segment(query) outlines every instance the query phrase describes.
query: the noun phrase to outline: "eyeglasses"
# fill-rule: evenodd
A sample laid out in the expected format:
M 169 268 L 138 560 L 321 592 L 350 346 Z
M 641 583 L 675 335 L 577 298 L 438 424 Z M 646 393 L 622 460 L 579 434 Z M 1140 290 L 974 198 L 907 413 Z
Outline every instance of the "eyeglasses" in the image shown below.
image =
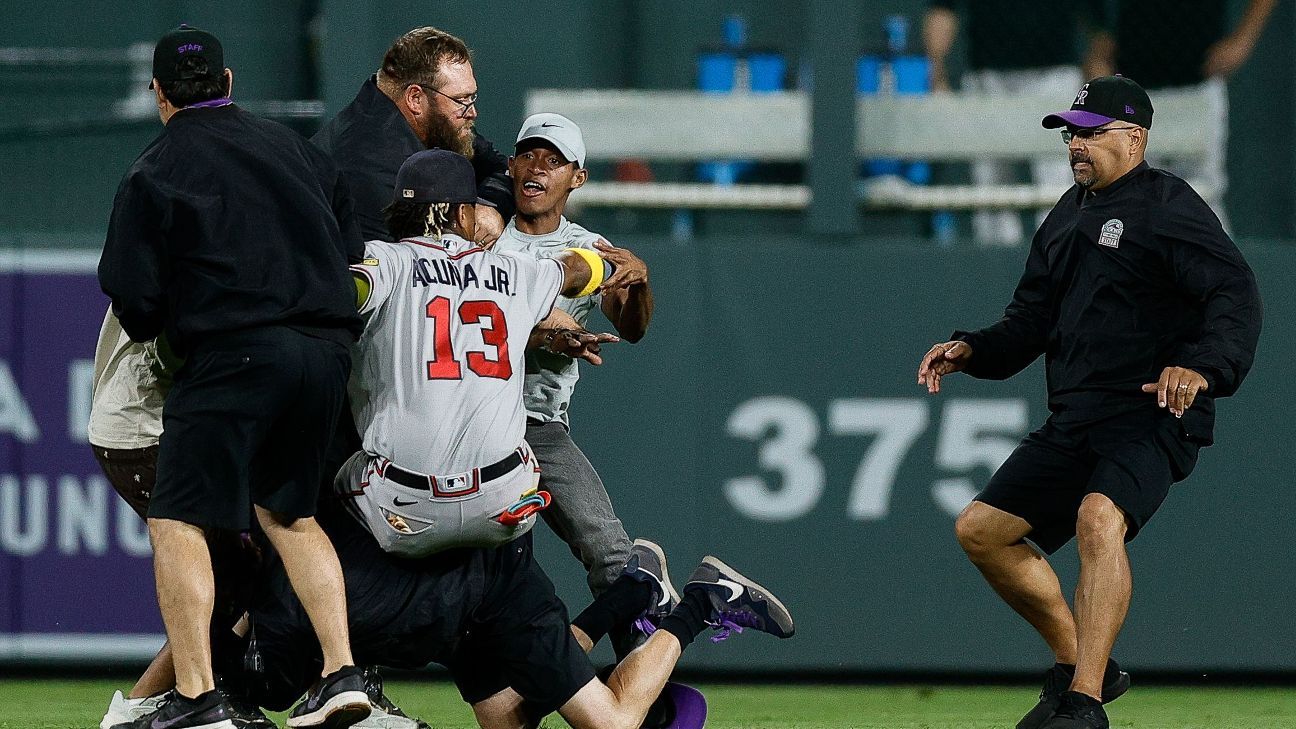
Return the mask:
M 1105 133 L 1115 131 L 1123 131 L 1141 128 L 1136 126 L 1127 126 L 1125 127 L 1087 128 L 1069 129 L 1065 129 L 1061 130 L 1061 136 L 1065 144 L 1070 144 L 1073 138 L 1078 138 L 1083 141 L 1088 141 Z
M 459 118 L 466 118 L 470 110 L 475 108 L 478 98 L 478 94 L 474 93 L 464 99 L 457 98 L 446 94 L 432 87 L 422 84 L 414 84 L 425 90 L 444 97 L 448 99 L 460 107 Z

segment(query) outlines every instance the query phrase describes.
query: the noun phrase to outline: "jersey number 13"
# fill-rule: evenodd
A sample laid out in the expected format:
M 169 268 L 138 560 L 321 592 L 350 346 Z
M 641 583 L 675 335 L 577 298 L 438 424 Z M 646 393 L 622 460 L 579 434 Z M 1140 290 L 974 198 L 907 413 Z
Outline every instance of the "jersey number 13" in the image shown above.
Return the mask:
M 466 363 L 469 370 L 481 377 L 509 379 L 512 374 L 507 341 L 508 335 L 507 324 L 503 312 L 495 302 L 487 300 L 463 301 L 458 308 L 458 321 L 464 325 L 480 324 L 487 318 L 490 326 L 482 325 L 480 329 L 483 342 L 496 348 L 496 358 L 490 358 L 484 352 L 472 351 L 466 354 Z M 426 309 L 426 317 L 433 320 L 434 334 L 434 358 L 426 363 L 428 379 L 462 380 L 461 362 L 456 359 L 451 338 L 452 317 L 450 300 L 445 297 L 437 297 L 428 302 Z

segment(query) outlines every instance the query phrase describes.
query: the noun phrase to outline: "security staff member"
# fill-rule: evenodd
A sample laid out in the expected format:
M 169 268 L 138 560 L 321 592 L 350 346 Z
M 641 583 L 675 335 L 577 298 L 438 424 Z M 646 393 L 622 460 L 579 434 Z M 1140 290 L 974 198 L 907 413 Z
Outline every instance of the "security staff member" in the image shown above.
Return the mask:
M 1024 273 L 1001 321 L 978 331 L 956 333 L 951 341 L 933 346 L 919 364 L 918 381 L 935 394 L 943 376 L 960 370 L 978 378 L 1005 379 L 1045 354 L 1051 417 L 1019 446 L 957 520 L 956 531 L 962 547 L 995 590 L 1042 635 L 1056 656 L 1038 705 L 1017 726 L 1032 729 L 1106 729 L 1108 721 L 1101 703 L 1124 693 L 1130 681 L 1108 657 L 1128 609 L 1132 581 L 1124 543 L 1133 538 L 1159 508 L 1171 485 L 1190 474 L 1201 447 L 1212 444 L 1215 399 L 1234 394 L 1252 365 L 1263 311 L 1253 273 L 1208 206 L 1184 181 L 1143 162 L 1154 112 L 1146 92 L 1131 79 L 1112 76 L 1094 79 L 1080 89 L 1070 110 L 1044 117 L 1045 128 L 1062 127 L 1076 184 L 1058 202 L 1035 235 Z M 1074 614 L 1068 607 L 1049 563 L 1023 540 L 1028 538 L 1050 555 L 1076 535 L 1081 564 Z
M 477 242 L 489 245 L 497 239 L 515 208 L 506 156 L 475 131 L 477 90 L 469 47 L 458 37 L 433 27 L 420 27 L 403 34 L 388 50 L 377 73 L 365 81 L 355 99 L 321 128 L 311 140 L 330 155 L 347 180 L 356 201 L 356 216 L 365 240 L 391 240 L 382 211 L 390 202 L 398 169 L 413 153 L 437 147 L 462 154 L 472 161 L 481 204 L 476 205 Z
M 224 66 L 222 45 L 212 34 L 183 25 L 157 42 L 152 87 L 164 130 L 136 161 L 119 186 L 98 275 L 125 332 L 137 343 L 161 336 L 184 360 L 165 399 L 155 485 L 147 511 L 159 600 L 175 667 L 176 695 L 139 725 L 232 729 L 229 706 L 213 685 L 209 628 L 213 607 L 213 575 L 204 529 L 247 530 L 254 504 L 259 523 L 280 556 L 323 646 L 325 674 L 289 720 L 289 726 L 347 727 L 370 714 L 362 677 L 352 664 L 342 576 L 335 552 L 314 518 L 323 451 L 341 407 L 350 366 L 349 347 L 361 330 L 347 263 L 363 259 L 363 251 L 344 184 L 328 157 L 292 130 L 249 114 L 230 101 L 233 73 Z

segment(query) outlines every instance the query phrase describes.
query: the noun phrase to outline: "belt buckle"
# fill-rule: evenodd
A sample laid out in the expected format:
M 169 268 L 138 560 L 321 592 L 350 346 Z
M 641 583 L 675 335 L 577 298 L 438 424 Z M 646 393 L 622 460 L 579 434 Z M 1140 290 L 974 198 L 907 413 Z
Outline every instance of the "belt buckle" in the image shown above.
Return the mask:
M 459 474 L 440 477 L 434 476 L 430 477 L 434 497 L 453 498 L 463 497 L 477 493 L 480 488 L 479 470 L 475 468 L 469 471 Z

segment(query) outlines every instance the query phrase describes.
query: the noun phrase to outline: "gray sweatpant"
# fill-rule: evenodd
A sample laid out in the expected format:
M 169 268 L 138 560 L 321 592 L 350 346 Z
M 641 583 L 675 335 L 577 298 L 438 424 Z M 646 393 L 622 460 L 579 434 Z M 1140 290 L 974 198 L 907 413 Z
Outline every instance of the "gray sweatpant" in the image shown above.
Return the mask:
M 562 422 L 537 423 L 528 420 L 525 437 L 541 465 L 541 487 L 552 495 L 554 501 L 541 514 L 553 532 L 563 540 L 588 571 L 588 583 L 592 593 L 597 596 L 617 578 L 629 557 L 632 544 L 622 524 L 614 512 L 609 496 L 599 476 L 590 462 L 571 438 Z

